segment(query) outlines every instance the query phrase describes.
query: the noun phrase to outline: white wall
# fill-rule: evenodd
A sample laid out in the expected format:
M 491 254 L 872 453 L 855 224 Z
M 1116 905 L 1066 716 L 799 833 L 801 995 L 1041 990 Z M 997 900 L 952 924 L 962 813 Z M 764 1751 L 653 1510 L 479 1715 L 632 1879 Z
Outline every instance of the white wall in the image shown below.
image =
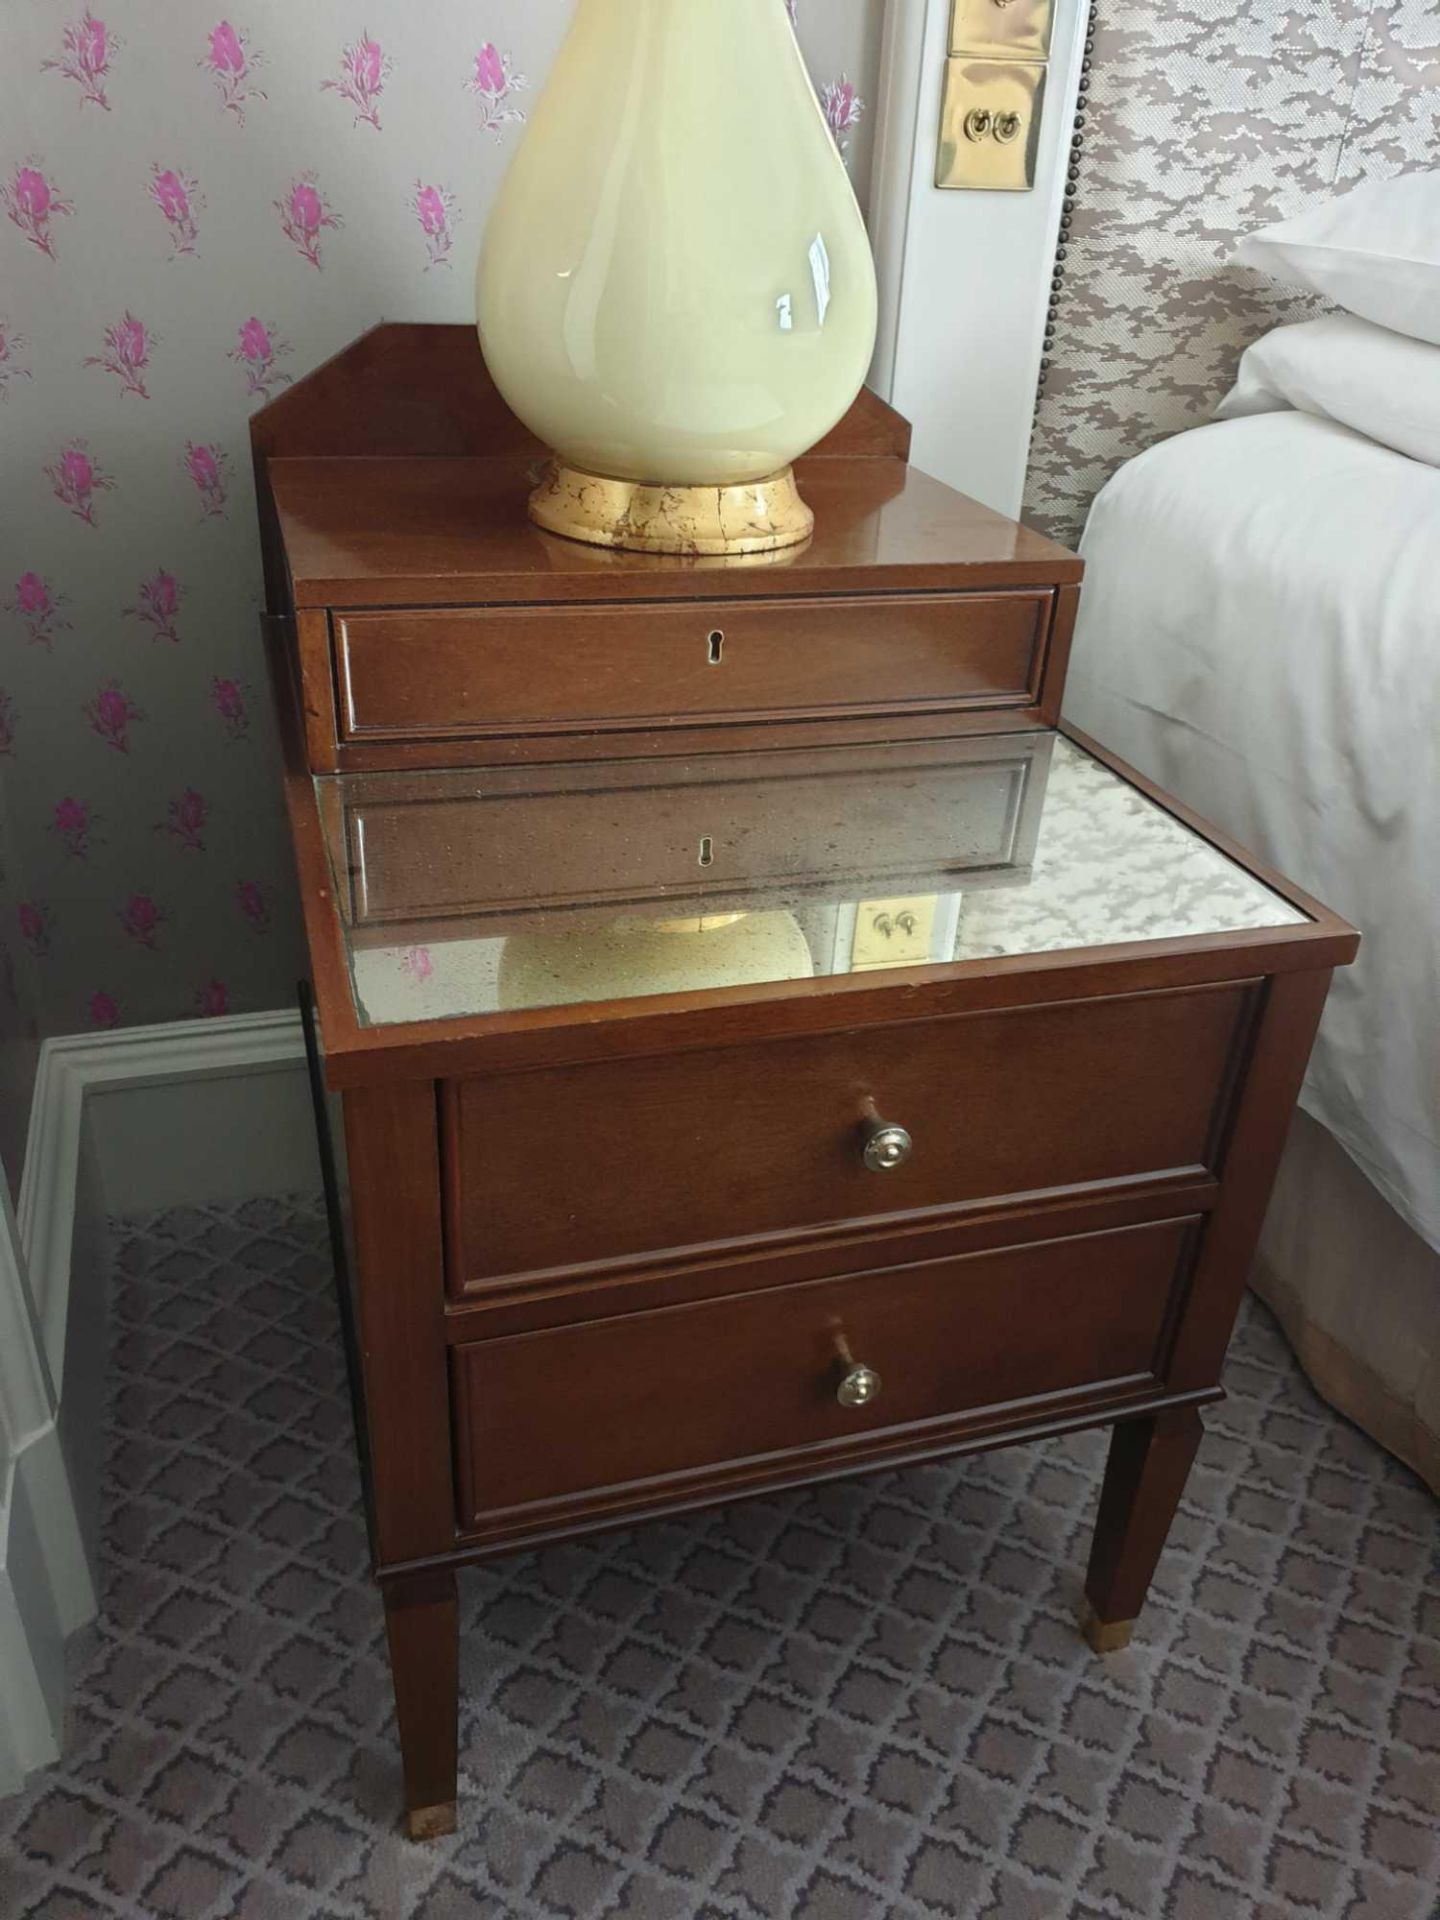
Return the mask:
M 914 464 L 1008 515 L 1020 511 L 1089 0 L 1057 0 L 1035 190 L 1020 194 L 936 189 L 934 173 L 951 0 L 890 0 L 870 210 L 883 288 L 882 327 L 871 381 L 914 425 Z

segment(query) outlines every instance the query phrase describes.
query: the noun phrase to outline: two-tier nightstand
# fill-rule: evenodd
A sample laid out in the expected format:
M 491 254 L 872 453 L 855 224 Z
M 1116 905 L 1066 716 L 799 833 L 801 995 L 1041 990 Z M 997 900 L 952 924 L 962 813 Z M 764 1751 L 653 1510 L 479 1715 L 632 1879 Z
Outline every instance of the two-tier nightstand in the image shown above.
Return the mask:
M 541 534 L 524 519 L 525 471 L 539 454 L 490 389 L 466 329 L 383 328 L 256 418 L 256 450 L 290 806 L 312 965 L 317 1076 L 339 1116 L 332 1155 L 359 1435 L 392 1658 L 411 1832 L 445 1831 L 456 1819 L 457 1567 L 539 1542 L 791 1484 L 1103 1424 L 1115 1430 L 1087 1582 L 1091 1644 L 1121 1645 L 1141 1607 L 1202 1430 L 1331 972 L 1355 954 L 1356 934 L 1086 741 L 1055 729 L 1080 565 L 1072 556 L 912 472 L 903 423 L 868 396 L 802 475 L 818 519 L 813 547 L 749 568 L 601 553 Z

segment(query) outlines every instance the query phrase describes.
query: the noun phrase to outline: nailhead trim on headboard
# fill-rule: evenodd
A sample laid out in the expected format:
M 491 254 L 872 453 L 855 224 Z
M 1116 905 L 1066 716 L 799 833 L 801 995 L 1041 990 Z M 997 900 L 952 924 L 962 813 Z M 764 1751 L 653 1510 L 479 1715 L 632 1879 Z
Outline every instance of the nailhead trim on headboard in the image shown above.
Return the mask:
M 1093 63 L 1095 6 L 1088 8 L 1086 37 L 1083 46 L 1078 93 L 1055 260 L 1045 326 L 1037 398 L 1043 397 L 1055 338 L 1069 242 L 1080 177 L 1086 115 Z

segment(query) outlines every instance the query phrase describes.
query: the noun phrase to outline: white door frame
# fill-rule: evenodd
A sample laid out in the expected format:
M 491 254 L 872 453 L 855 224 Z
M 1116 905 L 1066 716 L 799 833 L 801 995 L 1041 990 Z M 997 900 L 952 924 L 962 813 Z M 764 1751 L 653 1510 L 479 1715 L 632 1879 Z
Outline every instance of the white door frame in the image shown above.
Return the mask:
M 92 1557 L 99 1528 L 100 1454 L 97 1412 L 104 1405 L 105 1337 L 111 1263 L 105 1216 L 319 1185 L 299 1015 L 282 1011 L 53 1038 L 41 1050 L 16 1221 L 0 1169 L 0 1797 L 19 1789 L 28 1773 L 58 1757 L 63 1727 L 66 1641 L 97 1609 Z
M 80 1542 L 57 1429 L 58 1393 L 42 1339 L 4 1169 L 0 1167 L 0 1795 L 17 1790 L 30 1770 L 57 1757 L 64 1699 L 64 1644 L 67 1636 L 93 1606 L 93 1593 Z
M 1035 189 L 1028 193 L 940 190 L 933 184 L 951 0 L 890 0 L 886 12 L 869 219 L 880 281 L 880 326 L 869 384 L 914 424 L 913 463 L 998 511 L 1017 516 L 1023 492 L 1091 0 L 1056 0 Z

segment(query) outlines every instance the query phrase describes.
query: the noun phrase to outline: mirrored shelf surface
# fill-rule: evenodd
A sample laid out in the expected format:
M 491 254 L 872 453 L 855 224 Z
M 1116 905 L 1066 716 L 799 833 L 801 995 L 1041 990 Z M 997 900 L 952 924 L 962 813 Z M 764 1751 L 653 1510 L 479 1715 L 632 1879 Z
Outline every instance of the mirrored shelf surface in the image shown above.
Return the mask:
M 1126 780 L 1062 735 L 1023 733 L 898 746 L 702 756 L 695 759 L 320 777 L 315 783 L 359 1023 L 380 1026 L 906 967 L 923 969 L 994 958 L 1308 924 L 1304 914 Z

